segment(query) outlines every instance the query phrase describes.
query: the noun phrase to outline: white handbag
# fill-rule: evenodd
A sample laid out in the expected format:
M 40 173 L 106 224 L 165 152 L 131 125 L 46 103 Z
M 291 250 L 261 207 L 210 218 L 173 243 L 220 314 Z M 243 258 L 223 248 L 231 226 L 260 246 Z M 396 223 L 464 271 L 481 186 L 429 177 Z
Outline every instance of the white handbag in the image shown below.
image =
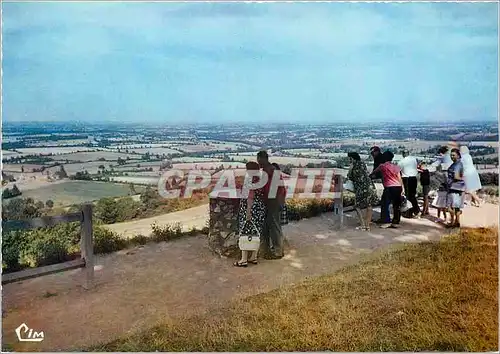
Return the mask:
M 405 212 L 412 208 L 412 205 L 410 201 L 405 197 L 402 198 L 401 208 L 400 206 L 400 211 L 404 213 Z
M 241 251 L 255 251 L 259 250 L 260 246 L 260 234 L 255 224 L 251 221 L 250 221 L 255 231 L 255 234 L 246 235 L 242 235 L 240 230 L 238 245 Z M 241 229 L 243 231 L 244 227 L 248 221 L 245 221 L 245 223 Z
M 343 185 L 343 189 L 349 191 L 354 192 L 354 185 L 352 181 L 351 180 L 347 180 Z

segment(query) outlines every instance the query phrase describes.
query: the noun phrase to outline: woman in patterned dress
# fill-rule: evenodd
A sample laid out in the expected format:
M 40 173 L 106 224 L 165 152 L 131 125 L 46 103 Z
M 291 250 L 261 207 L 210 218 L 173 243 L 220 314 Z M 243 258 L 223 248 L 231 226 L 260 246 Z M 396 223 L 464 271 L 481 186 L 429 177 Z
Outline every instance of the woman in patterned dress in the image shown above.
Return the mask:
M 365 163 L 361 161 L 360 155 L 355 152 L 351 152 L 347 154 L 351 161 L 351 165 L 347 177 L 353 183 L 355 196 L 355 207 L 360 219 L 361 225 L 357 229 L 369 231 L 372 218 L 372 207 L 378 203 L 378 198 L 376 190 L 367 170 Z
M 264 224 L 266 213 L 266 209 L 264 201 L 263 187 L 258 189 L 248 190 L 248 198 L 241 198 L 238 216 L 239 233 L 242 235 L 254 235 L 257 229 L 260 237 L 262 237 Z M 241 267 L 247 267 L 249 262 L 252 264 L 257 264 L 258 251 L 242 251 L 241 259 L 233 264 L 234 266 Z M 261 171 L 258 162 L 247 162 L 246 167 L 247 171 Z M 246 188 L 244 185 L 243 189 L 247 188 L 250 181 L 250 176 L 248 173 L 245 179 Z M 252 179 L 253 184 L 258 181 L 259 177 L 254 175 Z M 248 258 L 250 252 L 250 260 Z

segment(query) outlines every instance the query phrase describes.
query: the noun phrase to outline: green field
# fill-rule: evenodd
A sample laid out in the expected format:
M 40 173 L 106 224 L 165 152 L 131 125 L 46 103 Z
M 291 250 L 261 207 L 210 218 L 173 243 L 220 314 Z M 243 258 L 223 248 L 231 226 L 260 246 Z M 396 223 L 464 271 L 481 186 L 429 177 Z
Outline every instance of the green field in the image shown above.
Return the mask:
M 130 191 L 128 185 L 103 182 L 87 181 L 69 181 L 60 183 L 36 189 L 24 191 L 20 198 L 31 198 L 45 202 L 50 199 L 55 202 L 55 206 L 65 206 L 73 204 L 77 204 L 97 200 L 106 197 L 117 197 L 129 195 Z M 135 189 L 139 192 L 140 186 Z

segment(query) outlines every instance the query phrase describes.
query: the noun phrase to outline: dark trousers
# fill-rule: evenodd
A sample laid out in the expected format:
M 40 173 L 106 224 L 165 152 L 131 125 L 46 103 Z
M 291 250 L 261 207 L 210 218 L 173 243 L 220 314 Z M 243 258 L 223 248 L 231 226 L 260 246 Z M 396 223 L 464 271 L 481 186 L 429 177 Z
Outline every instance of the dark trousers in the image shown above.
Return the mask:
M 274 256 L 283 257 L 283 237 L 280 219 L 281 213 L 281 205 L 278 199 L 268 199 L 266 203 L 266 207 L 267 207 L 263 233 L 263 245 L 260 245 L 265 249 L 265 253 L 272 252 Z
M 390 201 L 387 194 L 387 190 L 388 189 L 384 188 L 381 198 L 381 209 L 380 220 L 385 223 L 390 223 L 391 220 L 390 215 Z
M 392 224 L 399 224 L 401 219 L 401 213 L 402 191 L 402 187 L 386 187 L 385 190 L 387 194 L 387 197 L 389 201 L 393 206 L 393 213 Z
M 418 184 L 417 177 L 402 177 L 403 181 L 404 189 L 406 197 L 410 202 L 412 205 L 412 210 L 414 214 L 418 214 L 420 211 L 420 207 L 419 207 L 416 195 L 417 193 L 417 186 Z

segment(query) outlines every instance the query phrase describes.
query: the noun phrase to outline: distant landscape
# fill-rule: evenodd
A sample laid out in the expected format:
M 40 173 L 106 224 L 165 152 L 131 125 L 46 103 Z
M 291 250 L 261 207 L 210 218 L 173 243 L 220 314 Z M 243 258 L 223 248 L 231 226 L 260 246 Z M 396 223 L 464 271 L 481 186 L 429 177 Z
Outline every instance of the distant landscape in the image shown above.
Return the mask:
M 478 168 L 482 172 L 495 172 L 498 165 L 498 140 L 497 123 L 479 123 L 450 126 L 397 124 L 388 131 L 381 125 L 277 125 L 264 128 L 257 126 L 134 126 L 110 124 L 106 125 L 38 124 L 14 124 L 5 123 L 2 144 L 3 179 L 2 190 L 16 187 L 24 197 L 28 197 L 45 202 L 50 199 L 57 206 L 65 207 L 106 197 L 120 197 L 139 194 L 144 186 L 155 188 L 162 171 L 170 169 L 203 169 L 213 173 L 221 169 L 243 169 L 245 161 L 254 160 L 257 152 L 263 149 L 271 152 L 272 160 L 286 168 L 322 166 L 344 169 L 348 163 L 345 153 L 357 150 L 367 161 L 369 148 L 374 145 L 393 151 L 398 160 L 401 148 L 406 148 L 423 159 L 433 159 L 438 147 L 452 140 L 469 145 Z

